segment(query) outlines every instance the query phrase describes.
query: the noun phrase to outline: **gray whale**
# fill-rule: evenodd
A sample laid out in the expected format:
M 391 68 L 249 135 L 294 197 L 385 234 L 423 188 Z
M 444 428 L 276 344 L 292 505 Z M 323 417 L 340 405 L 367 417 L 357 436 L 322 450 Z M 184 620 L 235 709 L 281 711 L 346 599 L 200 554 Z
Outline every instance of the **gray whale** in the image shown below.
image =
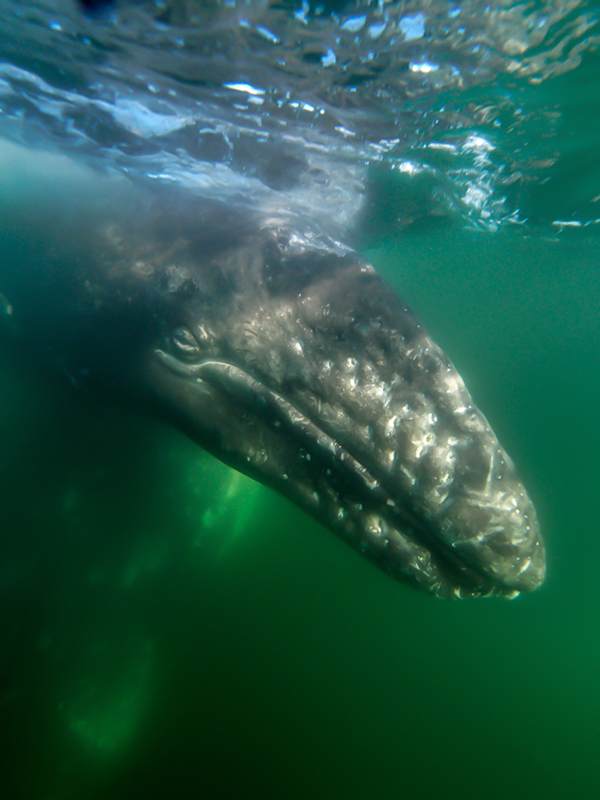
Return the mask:
M 535 510 L 511 462 L 447 356 L 431 339 L 415 315 L 365 260 L 299 215 L 249 208 L 245 202 L 205 200 L 186 190 L 88 170 L 63 156 L 33 156 L 15 147 L 20 154 L 4 172 L 4 190 L 12 196 L 0 222 L 0 278 L 6 337 L 20 336 L 79 385 L 116 393 L 170 422 L 224 462 L 280 492 L 391 575 L 441 597 L 514 595 L 537 588 L 544 579 L 545 558 Z

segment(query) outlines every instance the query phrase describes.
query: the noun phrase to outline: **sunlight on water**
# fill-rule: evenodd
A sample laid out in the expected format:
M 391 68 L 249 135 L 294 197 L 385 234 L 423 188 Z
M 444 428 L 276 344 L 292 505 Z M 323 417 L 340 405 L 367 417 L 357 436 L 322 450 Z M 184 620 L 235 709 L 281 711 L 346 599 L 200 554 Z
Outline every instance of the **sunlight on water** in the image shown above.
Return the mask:
M 260 485 L 240 473 L 231 470 L 214 461 L 210 465 L 214 472 L 218 473 L 217 489 L 214 504 L 209 506 L 201 515 L 201 523 L 192 545 L 198 548 L 205 548 L 207 539 L 219 539 L 216 559 L 223 559 L 235 544 L 237 539 L 245 534 L 254 513 L 256 505 L 264 493 Z M 193 509 L 188 508 L 188 515 L 197 517 Z M 190 485 L 194 486 L 194 477 L 190 475 Z
M 366 165 L 388 167 L 405 162 L 408 148 L 415 162 L 432 174 L 436 215 L 455 216 L 492 229 L 506 220 L 524 218 L 505 191 L 507 185 L 546 181 L 549 162 L 555 157 L 556 113 L 521 101 L 527 86 L 579 68 L 584 55 L 596 48 L 600 39 L 596 9 L 584 0 L 539 3 L 534 6 L 502 3 L 483 12 L 478 0 L 467 0 L 457 6 L 434 0 L 421 10 L 399 2 L 364 4 L 364 14 L 343 4 L 268 4 L 261 0 L 249 2 L 115 2 L 110 14 L 87 18 L 71 0 L 54 0 L 48 3 L 8 3 L 0 22 L 3 44 L 0 48 L 0 131 L 20 141 L 72 148 L 99 164 L 189 184 L 192 175 L 209 174 L 195 189 L 210 196 L 239 197 L 240 189 L 270 207 L 283 201 L 291 209 L 324 213 L 347 229 L 357 205 Z M 454 163 L 441 166 L 428 159 L 426 146 L 435 142 L 459 148 Z M 494 158 L 483 163 L 473 155 L 467 143 L 478 136 L 493 140 Z M 537 128 L 539 153 L 531 157 L 526 128 Z M 258 178 L 257 184 L 241 187 L 241 179 Z M 32 52 L 39 54 L 39 64 L 29 62 Z

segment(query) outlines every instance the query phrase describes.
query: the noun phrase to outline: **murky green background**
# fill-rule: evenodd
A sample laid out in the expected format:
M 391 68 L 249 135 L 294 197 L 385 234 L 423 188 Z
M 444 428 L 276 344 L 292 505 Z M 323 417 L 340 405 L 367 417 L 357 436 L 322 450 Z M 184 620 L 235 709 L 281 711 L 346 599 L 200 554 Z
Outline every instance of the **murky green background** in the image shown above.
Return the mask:
M 510 602 L 497 599 L 454 602 L 436 600 L 394 582 L 277 495 L 230 471 L 176 432 L 129 410 L 87 395 L 62 376 L 47 376 L 27 351 L 14 352 L 0 339 L 0 797 L 7 800 L 135 800 L 201 798 L 252 800 L 520 800 L 600 797 L 600 225 L 561 231 L 550 220 L 600 218 L 600 57 L 590 54 L 581 68 L 546 85 L 522 88 L 524 102 L 560 109 L 562 116 L 555 143 L 538 141 L 534 119 L 522 142 L 533 158 L 561 153 L 549 183 L 526 186 L 513 200 L 530 223 L 489 233 L 423 225 L 404 235 L 371 224 L 376 248 L 367 254 L 422 318 L 434 338 L 448 352 L 518 468 L 538 510 L 548 549 L 549 575 L 542 590 Z M 383 221 L 394 220 L 395 208 L 380 210 Z
M 0 454 L 0 772 L 6 798 L 24 800 L 183 798 L 458 798 L 462 800 L 596 797 L 600 791 L 600 555 L 599 452 L 600 359 L 598 241 L 571 234 L 535 235 L 520 228 L 492 234 L 445 229 L 409 235 L 368 255 L 418 312 L 436 340 L 447 350 L 518 467 L 537 505 L 549 550 L 549 577 L 542 591 L 513 601 L 440 602 L 393 582 L 277 495 L 224 468 L 178 434 L 125 409 L 109 406 L 39 372 L 24 354 L 0 353 Z

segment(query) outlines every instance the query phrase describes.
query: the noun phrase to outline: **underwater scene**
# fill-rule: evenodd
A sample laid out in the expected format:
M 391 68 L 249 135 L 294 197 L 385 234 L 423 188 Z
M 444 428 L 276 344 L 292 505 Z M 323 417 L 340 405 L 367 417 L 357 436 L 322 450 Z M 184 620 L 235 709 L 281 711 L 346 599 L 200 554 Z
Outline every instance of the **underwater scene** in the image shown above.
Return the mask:
M 600 425 L 600 6 L 592 1 L 368 0 L 125 0 L 0 2 L 0 796 L 9 800 L 133 800 L 168 798 L 456 800 L 595 797 L 600 791 L 600 505 Z

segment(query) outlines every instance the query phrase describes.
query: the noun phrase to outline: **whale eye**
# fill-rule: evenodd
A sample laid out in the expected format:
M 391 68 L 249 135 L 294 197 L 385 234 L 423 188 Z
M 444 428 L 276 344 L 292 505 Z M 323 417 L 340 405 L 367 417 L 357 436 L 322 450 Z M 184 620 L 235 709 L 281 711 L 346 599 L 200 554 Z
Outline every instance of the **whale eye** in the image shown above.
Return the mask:
M 189 329 L 182 327 L 178 327 L 171 335 L 170 343 L 173 353 L 179 357 L 189 361 L 197 360 L 201 351 L 197 341 Z

